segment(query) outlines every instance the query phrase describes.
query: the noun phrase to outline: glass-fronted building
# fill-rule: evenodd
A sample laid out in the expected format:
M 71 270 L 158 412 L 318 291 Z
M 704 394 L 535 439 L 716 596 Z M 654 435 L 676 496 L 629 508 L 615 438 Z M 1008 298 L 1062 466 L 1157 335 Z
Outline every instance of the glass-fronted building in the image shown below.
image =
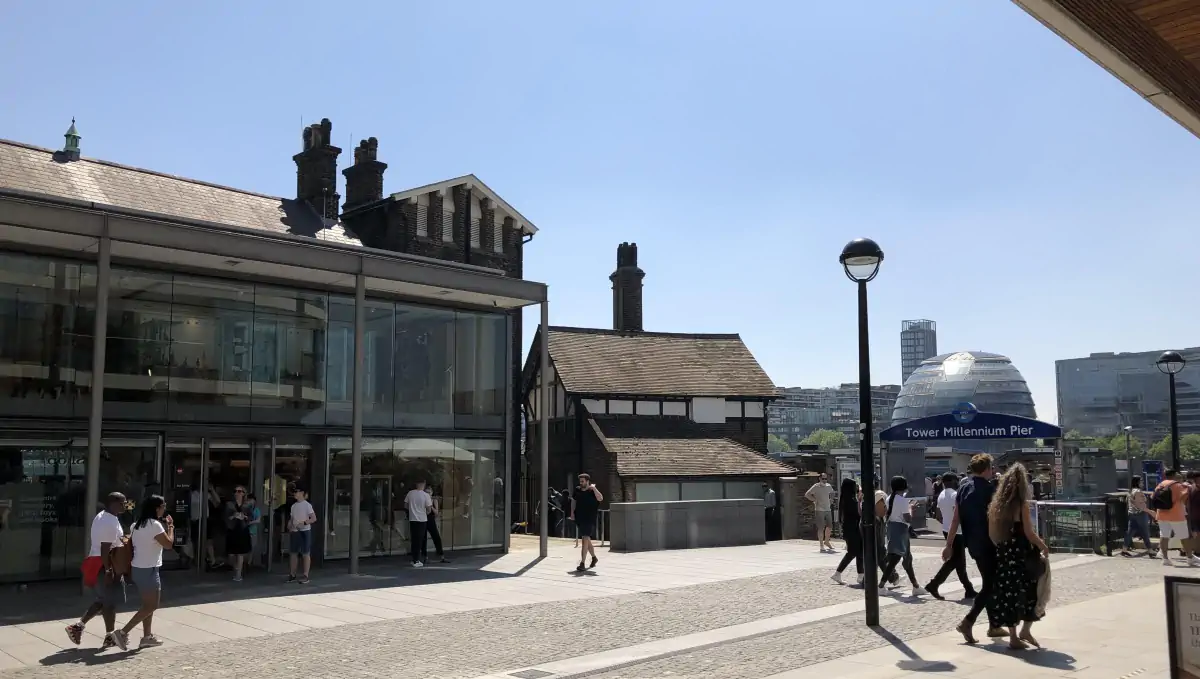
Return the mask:
M 795 449 L 798 444 L 816 430 L 825 429 L 842 432 L 847 438 L 847 444 L 851 446 L 857 445 L 860 439 L 859 424 L 860 418 L 859 389 L 857 383 L 843 383 L 837 387 L 817 388 L 782 388 L 778 399 L 771 402 L 767 408 L 768 424 L 768 433 L 786 441 L 791 449 Z M 887 427 L 900 389 L 900 385 L 876 385 L 871 387 L 873 430 L 876 435 Z
M 1131 434 L 1148 446 L 1170 434 L 1169 377 L 1158 370 L 1156 362 L 1163 350 L 1144 352 L 1094 353 L 1087 357 L 1055 361 L 1059 421 L 1065 431 L 1077 430 L 1086 436 L 1112 436 L 1121 432 L 1126 426 L 1132 427 Z M 1176 377 L 1178 419 L 1181 435 L 1200 433 L 1200 346 L 1179 351 L 1188 363 Z
M 998 354 L 977 351 L 944 354 L 927 359 L 916 369 L 901 388 L 890 420 L 893 425 L 920 418 L 949 413 L 959 404 L 965 402 L 973 403 L 979 411 L 1012 415 L 1036 419 L 1036 412 L 1032 395 L 1024 378 L 1008 357 Z M 995 453 L 1021 446 L 1021 440 L 1006 441 L 954 441 L 953 447 L 964 450 L 976 450 Z
M 254 494 L 265 519 L 252 559 L 264 567 L 284 561 L 283 519 L 293 488 L 306 489 L 318 515 L 313 551 L 316 559 L 349 557 L 355 527 L 359 555 L 402 554 L 409 550 L 403 498 L 419 479 L 427 481 L 441 510 L 439 524 L 447 549 L 506 548 L 514 413 L 514 319 L 522 306 L 545 302 L 545 286 L 479 266 L 467 266 L 364 247 L 334 221 L 314 215 L 316 227 L 305 236 L 259 228 L 247 219 L 214 224 L 186 213 L 188 201 L 204 198 L 216 216 L 240 200 L 242 215 L 264 207 L 275 219 L 294 220 L 308 206 L 88 160 L 51 160 L 49 151 L 0 141 L 0 160 L 36 161 L 65 187 L 84 175 L 116 204 L 102 204 L 89 195 L 35 193 L 0 171 L 0 583 L 76 576 L 87 546 L 86 527 L 105 494 L 119 490 L 129 499 L 123 521 L 131 522 L 145 496 L 163 494 L 178 526 L 176 549 L 165 555 L 167 568 L 202 568 L 209 557 L 223 558 L 224 510 L 236 485 Z M 136 180 L 150 206 L 165 191 L 184 206 L 165 214 L 130 207 L 140 196 L 118 192 Z M 361 347 L 360 397 L 355 399 L 357 347 Z M 355 473 L 355 440 L 362 461 Z

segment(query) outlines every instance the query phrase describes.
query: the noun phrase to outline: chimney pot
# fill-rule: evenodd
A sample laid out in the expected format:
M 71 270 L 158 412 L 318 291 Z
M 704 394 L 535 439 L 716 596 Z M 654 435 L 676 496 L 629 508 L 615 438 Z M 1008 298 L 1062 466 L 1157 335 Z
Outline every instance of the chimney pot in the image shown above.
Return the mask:
M 644 271 L 637 267 L 636 243 L 622 242 L 617 249 L 617 269 L 609 276 L 613 286 L 613 329 L 622 332 L 643 332 L 642 299 Z

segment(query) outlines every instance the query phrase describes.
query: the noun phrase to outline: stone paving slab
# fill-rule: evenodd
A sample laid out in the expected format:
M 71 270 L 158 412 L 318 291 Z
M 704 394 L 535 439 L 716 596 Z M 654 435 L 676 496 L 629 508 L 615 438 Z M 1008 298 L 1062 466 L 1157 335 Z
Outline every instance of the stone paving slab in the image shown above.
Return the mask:
M 598 576 L 577 577 L 566 572 L 571 563 L 543 563 L 510 580 L 484 581 L 481 586 L 518 582 L 535 593 L 544 584 L 524 579 L 531 574 L 566 593 L 565 597 L 551 602 L 510 605 L 314 629 L 243 639 L 218 638 L 213 643 L 173 644 L 144 652 L 96 654 L 94 649 L 68 649 L 22 659 L 39 665 L 0 672 L 3 678 L 157 676 L 184 670 L 203 677 L 394 677 L 474 677 L 511 668 L 756 621 L 767 617 L 860 600 L 861 590 L 833 585 L 828 577 L 839 556 L 818 555 L 810 544 L 778 544 L 749 549 L 744 555 L 708 550 L 625 556 L 653 558 L 603 558 Z M 638 592 L 603 595 L 581 592 L 570 598 L 572 583 L 600 585 L 621 578 L 625 568 L 657 587 Z M 249 603 L 267 607 L 287 600 L 289 606 L 314 594 L 249 602 L 229 602 L 244 611 Z M 932 550 L 917 561 L 918 567 L 931 573 L 936 564 Z M 369 591 L 381 605 L 391 605 L 390 594 Z M 418 589 L 432 601 L 440 584 Z M 747 578 L 736 574 L 766 571 Z M 709 581 L 686 586 L 688 579 Z M 268 615 L 267 608 L 247 612 Z M 928 604 L 956 608 L 955 603 Z M 179 631 L 164 628 L 164 637 Z M 456 583 L 455 587 L 473 586 L 477 583 Z

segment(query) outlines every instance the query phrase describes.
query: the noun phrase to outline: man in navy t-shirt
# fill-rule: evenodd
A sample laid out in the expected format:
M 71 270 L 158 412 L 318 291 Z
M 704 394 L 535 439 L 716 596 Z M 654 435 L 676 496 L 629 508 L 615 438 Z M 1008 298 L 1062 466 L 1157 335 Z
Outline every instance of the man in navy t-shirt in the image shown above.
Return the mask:
M 982 584 L 970 610 L 957 628 L 968 643 L 976 643 L 971 630 L 979 615 L 985 608 L 994 589 L 994 580 L 996 572 L 996 549 L 989 535 L 987 511 L 994 492 L 992 458 L 989 454 L 977 454 L 970 460 L 970 475 L 961 482 L 956 500 L 955 514 L 948 532 L 946 545 L 943 552 L 943 559 L 948 560 L 952 557 L 954 539 L 965 539 L 967 550 L 981 574 Z M 1006 632 L 997 628 L 994 624 L 989 624 L 988 636 L 1004 636 Z M 955 534 L 960 526 L 962 530 L 961 538 Z

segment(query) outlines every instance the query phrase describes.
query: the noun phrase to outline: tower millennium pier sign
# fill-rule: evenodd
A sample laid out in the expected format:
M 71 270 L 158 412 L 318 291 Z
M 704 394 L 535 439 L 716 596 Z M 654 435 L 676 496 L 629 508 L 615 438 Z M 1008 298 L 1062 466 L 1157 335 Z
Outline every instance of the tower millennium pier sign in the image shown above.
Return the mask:
M 1062 438 L 1062 429 L 1056 425 L 1028 418 L 997 413 L 978 412 L 970 402 L 957 405 L 953 412 L 913 420 L 895 425 L 881 432 L 879 438 L 883 442 L 912 441 Z

